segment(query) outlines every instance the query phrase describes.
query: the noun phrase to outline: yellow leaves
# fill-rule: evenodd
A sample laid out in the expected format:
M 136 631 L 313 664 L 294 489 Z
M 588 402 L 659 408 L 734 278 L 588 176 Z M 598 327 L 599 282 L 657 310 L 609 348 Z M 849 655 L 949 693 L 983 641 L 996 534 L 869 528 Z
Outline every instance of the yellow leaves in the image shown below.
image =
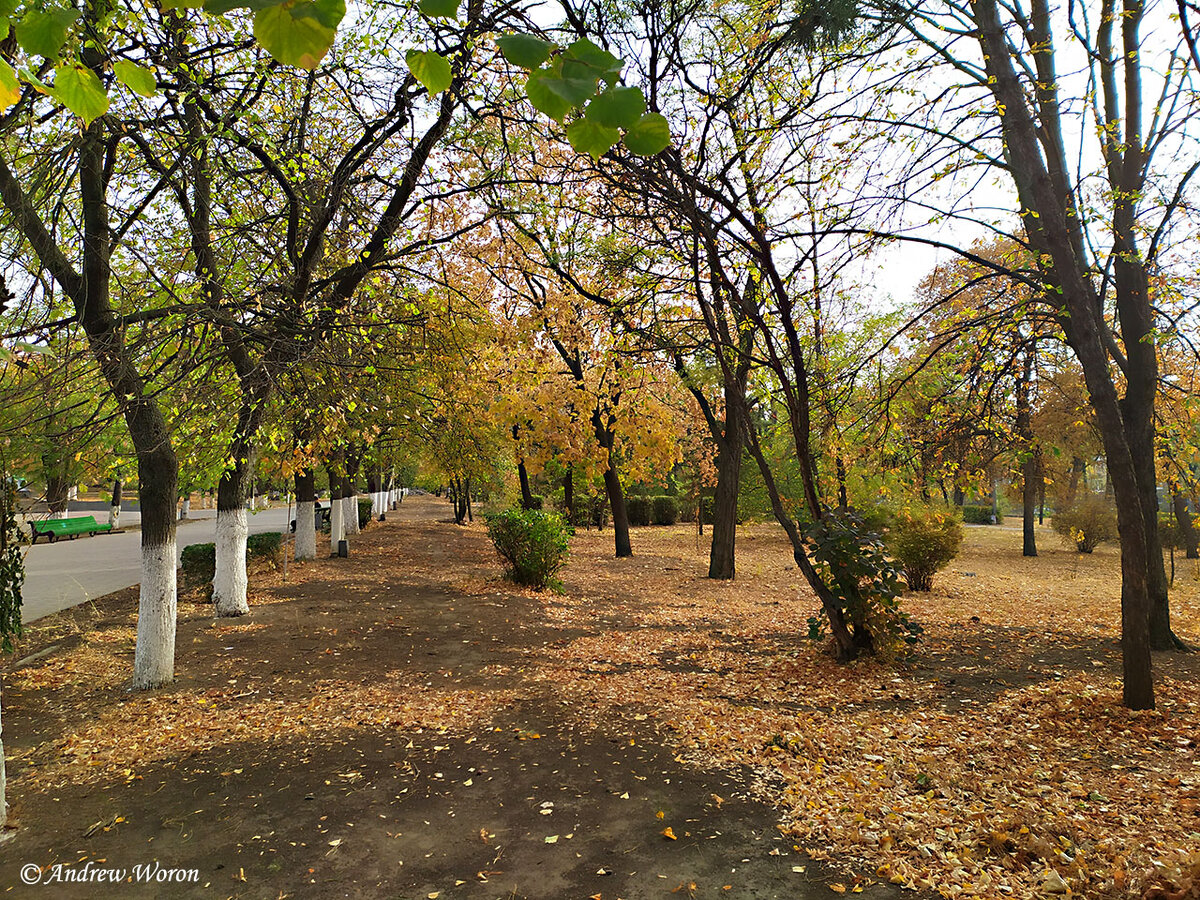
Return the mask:
M 673 830 L 672 827 L 668 826 L 659 833 L 666 839 L 671 841 L 675 841 L 678 839 Z

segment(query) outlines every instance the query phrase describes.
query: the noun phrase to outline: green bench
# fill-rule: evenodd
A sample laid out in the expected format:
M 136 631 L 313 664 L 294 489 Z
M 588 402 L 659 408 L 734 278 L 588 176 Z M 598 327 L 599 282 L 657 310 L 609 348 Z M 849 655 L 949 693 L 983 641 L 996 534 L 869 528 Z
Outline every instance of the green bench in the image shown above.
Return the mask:
M 36 544 L 38 537 L 46 537 L 49 542 L 55 542 L 58 538 L 66 536 L 73 540 L 78 534 L 86 534 L 93 535 L 112 531 L 112 525 L 107 523 L 103 524 L 98 523 L 92 516 L 85 516 L 63 519 L 54 519 L 37 522 L 30 522 L 31 536 L 31 544 Z

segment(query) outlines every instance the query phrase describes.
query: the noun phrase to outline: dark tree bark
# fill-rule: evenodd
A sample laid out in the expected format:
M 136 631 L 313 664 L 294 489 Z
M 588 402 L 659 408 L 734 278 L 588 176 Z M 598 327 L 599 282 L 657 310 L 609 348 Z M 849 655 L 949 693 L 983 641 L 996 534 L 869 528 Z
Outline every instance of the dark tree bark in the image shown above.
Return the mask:
M 1023 557 L 1037 557 L 1035 523 L 1037 488 L 1037 463 L 1035 441 L 1032 426 L 1031 394 L 1034 357 L 1037 345 L 1031 341 L 1025 352 L 1021 373 L 1017 383 L 1016 398 L 1016 435 L 1020 443 L 1022 484 L 1023 532 Z
M 1180 532 L 1181 540 L 1187 559 L 1195 559 L 1200 558 L 1200 545 L 1198 545 L 1197 534 L 1193 519 L 1184 496 L 1176 490 L 1172 496 L 1172 507 Z
M 1070 473 L 1065 501 L 1068 507 L 1074 504 L 1077 496 L 1080 484 L 1086 485 L 1086 463 L 1081 457 L 1073 456 L 1072 461 L 1072 468 Z
M 991 91 L 998 106 L 1010 171 L 1023 209 L 1022 221 L 1047 280 L 1055 286 L 1067 314 L 1060 321 L 1083 369 L 1084 377 L 1105 449 L 1117 507 L 1122 554 L 1122 635 L 1124 703 L 1135 710 L 1155 707 L 1150 651 L 1150 580 L 1152 551 L 1161 555 L 1146 526 L 1136 453 L 1154 462 L 1153 446 L 1145 449 L 1137 420 L 1126 423 L 1111 372 L 1103 308 L 1082 262 L 1085 258 L 1073 196 L 1065 183 L 1067 164 L 1058 145 L 1050 147 L 1049 170 L 1041 151 L 1046 150 L 1012 59 L 994 0 L 978 0 L 972 6 Z M 1153 393 L 1144 397 L 1143 368 L 1155 371 L 1153 334 L 1135 308 L 1145 295 L 1129 296 L 1118 289 L 1118 310 L 1129 369 L 1137 369 L 1129 387 L 1153 411 Z M 1054 121 L 1042 124 L 1042 135 L 1053 134 L 1058 114 L 1054 72 L 1039 72 L 1046 83 L 1038 97 L 1043 116 Z M 1050 19 L 1044 0 L 1037 0 L 1036 25 L 1048 30 Z M 1127 36 L 1137 35 L 1137 20 L 1126 17 L 1121 22 Z M 1126 136 L 1126 145 L 1134 156 L 1141 152 L 1140 141 Z M 1038 53 L 1039 68 L 1052 68 L 1052 57 Z M 1133 237 L 1118 234 L 1118 243 Z

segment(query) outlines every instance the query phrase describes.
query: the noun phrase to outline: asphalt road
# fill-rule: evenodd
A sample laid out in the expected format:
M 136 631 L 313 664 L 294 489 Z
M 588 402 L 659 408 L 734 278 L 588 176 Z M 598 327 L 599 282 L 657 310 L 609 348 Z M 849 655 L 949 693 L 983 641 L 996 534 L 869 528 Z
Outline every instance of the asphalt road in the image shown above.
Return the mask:
M 23 589 L 22 621 L 28 622 L 138 583 L 140 579 L 140 530 L 111 535 L 81 536 L 73 540 L 61 539 L 54 543 L 41 542 L 30 548 L 25 560 L 26 577 Z M 215 510 L 195 510 L 190 519 L 180 523 L 177 529 L 178 550 L 191 544 L 215 541 Z M 289 521 L 287 506 L 257 512 L 249 516 L 249 530 L 253 533 L 285 530 Z M 123 524 L 132 524 L 123 512 Z M 106 521 L 107 517 L 97 517 L 98 521 Z

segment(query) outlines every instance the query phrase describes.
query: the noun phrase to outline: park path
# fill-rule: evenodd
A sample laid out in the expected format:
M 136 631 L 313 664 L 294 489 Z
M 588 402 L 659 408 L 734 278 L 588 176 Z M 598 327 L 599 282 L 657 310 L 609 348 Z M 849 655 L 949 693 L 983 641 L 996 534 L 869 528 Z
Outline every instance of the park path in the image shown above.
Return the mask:
M 544 598 L 494 581 L 495 566 L 481 530 L 453 527 L 444 501 L 415 498 L 353 541 L 350 559 L 323 559 L 293 569 L 290 579 L 251 589 L 257 601 L 249 618 L 218 624 L 185 602 L 181 609 L 177 684 L 154 695 L 129 697 L 121 683 L 100 687 L 77 682 L 57 691 L 19 686 L 5 694 L 5 737 L 15 757 L 9 786 L 19 827 L 0 853 L 0 887 L 17 897 L 94 898 L 95 887 L 21 885 L 20 865 L 132 865 L 157 861 L 164 867 L 198 870 L 197 884 L 171 887 L 171 897 L 304 898 L 334 897 L 546 900 L 712 898 L 800 900 L 830 896 L 829 883 L 846 878 L 795 852 L 777 829 L 777 811 L 749 795 L 754 772 L 701 770 L 683 764 L 644 711 L 593 721 L 537 673 L 540 653 L 581 636 L 546 621 Z M 103 600 L 90 627 L 105 635 L 127 626 L 135 596 L 128 592 Z M 145 734 L 114 735 L 98 716 L 150 724 Z M 163 897 L 162 887 L 128 884 L 119 896 Z M 272 739 L 258 739 L 265 716 L 285 723 Z M 891 885 L 871 885 L 864 897 L 899 897 Z M 33 672 L 56 665 L 53 654 L 30 664 Z M 93 757 L 78 762 L 81 744 Z

